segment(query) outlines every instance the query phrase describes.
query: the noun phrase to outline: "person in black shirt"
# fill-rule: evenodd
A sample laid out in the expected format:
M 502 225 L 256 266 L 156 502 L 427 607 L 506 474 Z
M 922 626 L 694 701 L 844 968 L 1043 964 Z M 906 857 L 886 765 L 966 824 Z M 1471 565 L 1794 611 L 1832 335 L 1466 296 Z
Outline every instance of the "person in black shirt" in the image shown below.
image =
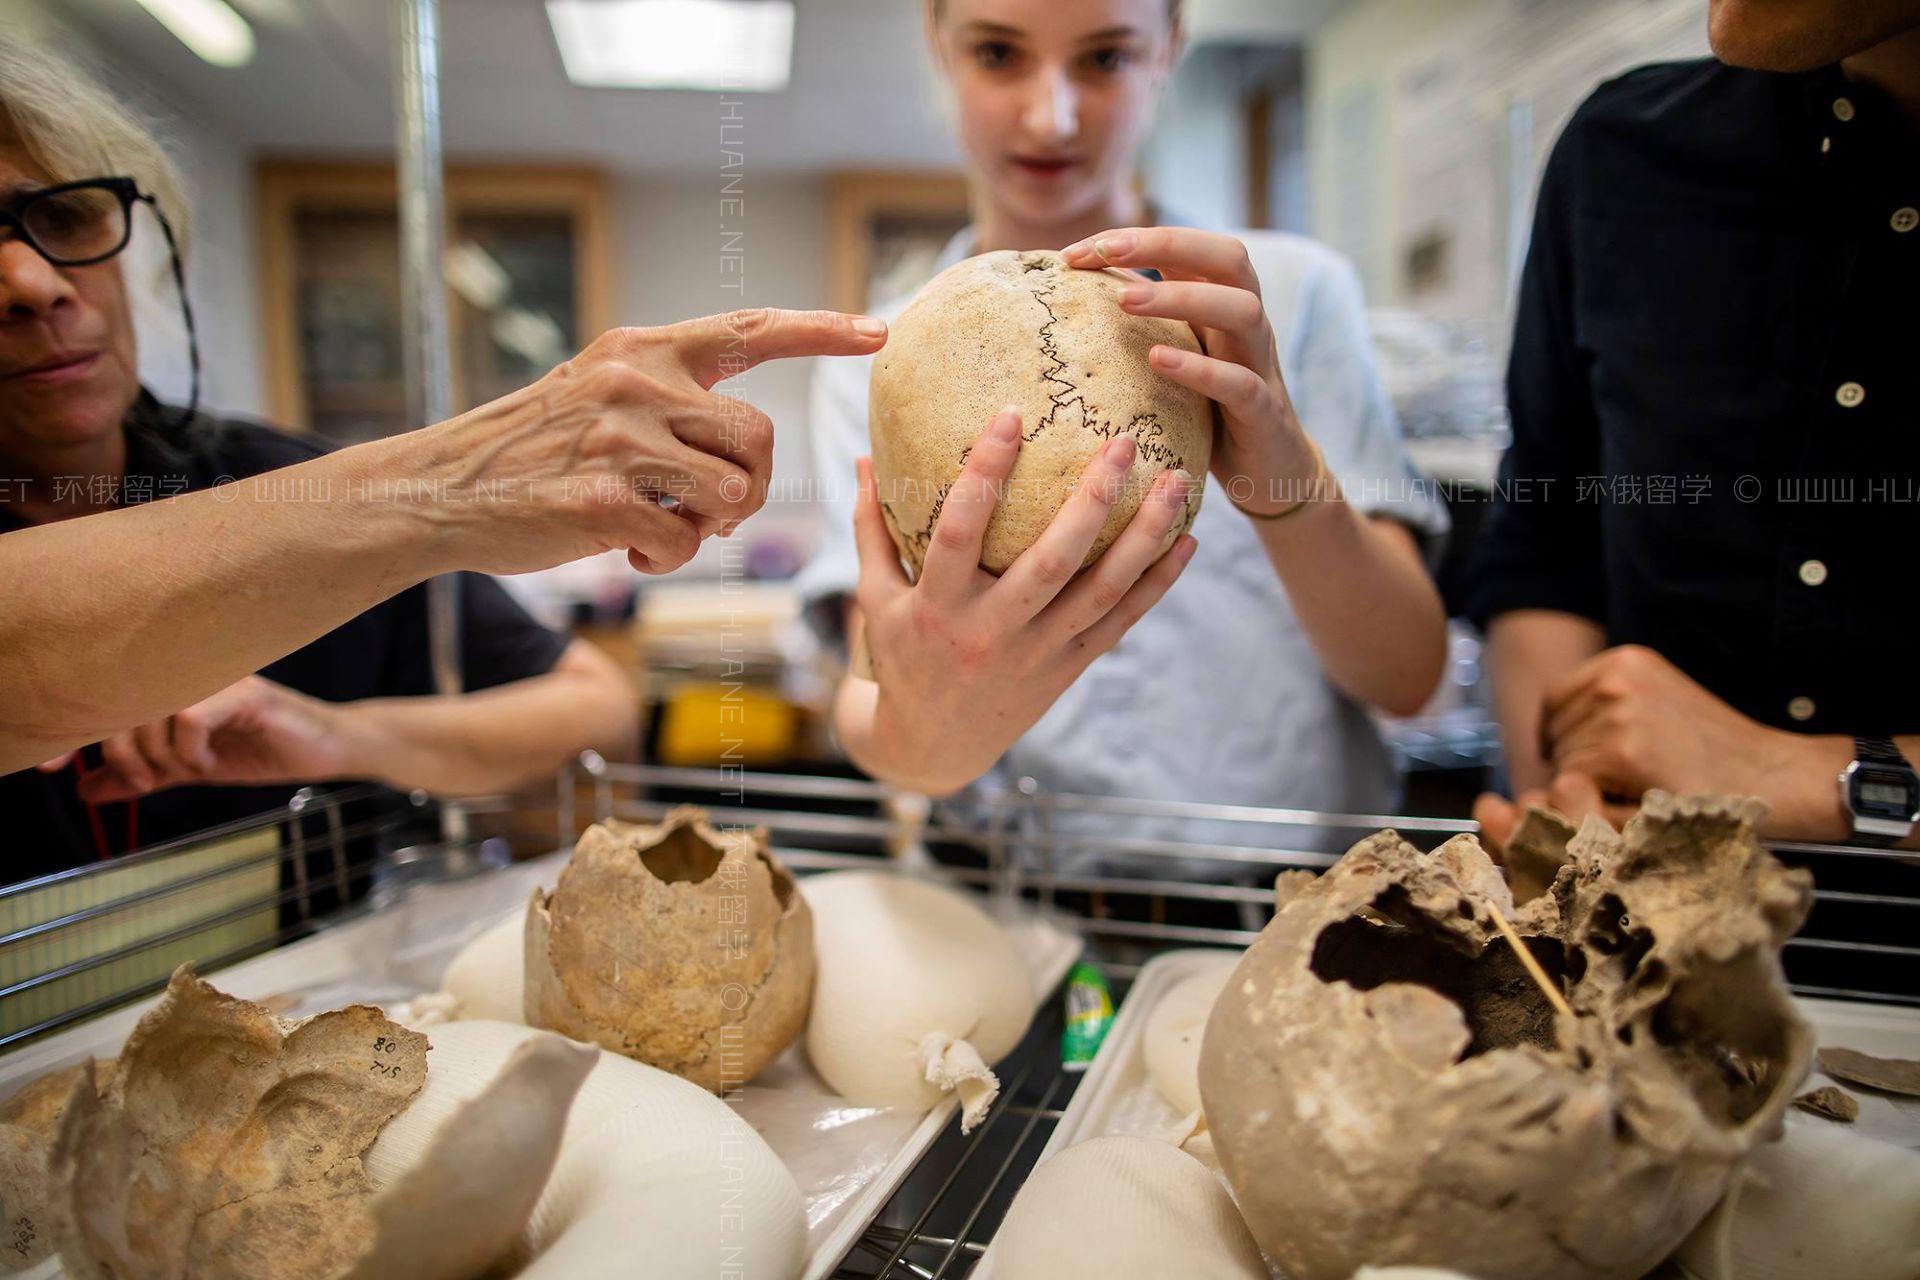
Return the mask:
M 1904 0 L 1851 4 L 1715 0 L 1709 25 L 1718 59 L 1645 67 L 1603 85 L 1581 106 L 1555 147 L 1544 176 L 1520 293 L 1508 388 L 1514 435 L 1474 569 L 1470 612 L 1488 626 L 1496 700 L 1517 798 L 1622 819 L 1648 788 L 1758 794 L 1770 803 L 1767 836 L 1838 842 L 1856 829 L 1834 779 L 1857 755 L 1856 739 L 1890 739 L 1908 761 L 1920 760 L 1920 681 L 1913 678 L 1910 589 L 1920 466 L 1920 3 Z M 1475 810 L 1488 834 L 1503 841 L 1519 810 L 1490 795 Z
M 462 574 L 460 632 L 464 697 L 436 699 L 428 658 L 425 584 L 409 588 L 215 695 L 155 722 L 129 729 L 30 769 L 0 776 L 0 870 L 7 878 L 35 876 L 177 837 L 279 807 L 301 783 L 346 778 L 379 780 L 397 788 L 469 795 L 511 788 L 550 772 L 576 751 L 590 746 L 613 758 L 630 758 L 637 744 L 636 700 L 620 669 L 590 645 L 561 636 L 536 623 L 490 576 Z M 321 455 L 323 446 L 258 424 L 199 416 L 181 426 L 174 411 L 141 392 L 122 425 L 126 462 L 122 474 L 73 476 L 71 486 L 102 498 L 205 489 L 222 477 L 244 479 Z M 26 502 L 0 502 L 0 536 L 58 514 Z M 0 472 L 30 471 L 35 463 L 20 440 L 0 435 Z
M 141 389 L 121 259 L 141 204 L 153 204 L 170 244 L 186 210 L 154 139 L 103 93 L 40 53 L 0 39 L 0 877 L 32 877 L 278 807 L 299 783 L 351 777 L 452 795 L 506 790 L 546 774 L 586 746 L 620 758 L 636 749 L 637 699 L 611 660 L 536 625 L 491 578 L 466 574 L 460 597 L 465 694 L 438 698 L 428 673 L 425 580 L 449 569 L 528 570 L 623 545 L 642 571 L 670 570 L 764 500 L 772 427 L 759 412 L 709 389 L 766 356 L 873 350 L 885 332 L 846 316 L 761 311 L 605 336 L 536 385 L 445 423 L 339 453 L 266 427 L 167 408 Z

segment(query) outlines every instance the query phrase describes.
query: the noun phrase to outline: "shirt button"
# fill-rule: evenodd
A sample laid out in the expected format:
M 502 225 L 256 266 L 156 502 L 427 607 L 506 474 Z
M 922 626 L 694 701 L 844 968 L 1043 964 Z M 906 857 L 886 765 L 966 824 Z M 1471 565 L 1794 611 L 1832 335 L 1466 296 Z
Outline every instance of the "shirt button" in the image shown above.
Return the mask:
M 1842 122 L 1851 121 L 1855 115 L 1855 107 L 1849 98 L 1841 97 L 1834 101 L 1832 108 L 1834 116 Z
M 1856 382 L 1850 381 L 1842 384 L 1836 391 L 1835 398 L 1839 405 L 1848 408 L 1856 407 L 1864 401 L 1865 395 L 1864 387 Z
M 1905 233 L 1914 230 L 1916 226 L 1920 226 L 1920 211 L 1910 205 L 1896 210 L 1891 219 L 1892 229 L 1897 233 Z
M 1799 566 L 1798 575 L 1801 582 L 1810 587 L 1818 587 L 1827 580 L 1828 571 L 1823 562 L 1817 559 L 1809 559 Z
M 1810 719 L 1814 716 L 1816 709 L 1815 704 L 1812 699 L 1805 696 L 1797 696 L 1790 701 L 1787 708 L 1789 716 L 1796 721 L 1805 721 Z

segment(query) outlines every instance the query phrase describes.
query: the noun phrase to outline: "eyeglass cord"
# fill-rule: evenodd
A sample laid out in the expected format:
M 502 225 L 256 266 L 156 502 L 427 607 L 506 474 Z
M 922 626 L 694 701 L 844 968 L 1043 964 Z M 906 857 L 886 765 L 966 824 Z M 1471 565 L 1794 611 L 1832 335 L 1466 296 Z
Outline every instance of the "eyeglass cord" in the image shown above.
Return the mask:
M 191 422 L 196 413 L 200 393 L 201 365 L 195 320 L 187 290 L 182 259 L 172 227 L 155 199 L 143 193 L 140 198 L 150 206 L 161 228 L 169 249 L 172 272 L 180 299 L 189 347 L 190 375 L 190 389 L 189 400 L 176 425 L 182 429 Z

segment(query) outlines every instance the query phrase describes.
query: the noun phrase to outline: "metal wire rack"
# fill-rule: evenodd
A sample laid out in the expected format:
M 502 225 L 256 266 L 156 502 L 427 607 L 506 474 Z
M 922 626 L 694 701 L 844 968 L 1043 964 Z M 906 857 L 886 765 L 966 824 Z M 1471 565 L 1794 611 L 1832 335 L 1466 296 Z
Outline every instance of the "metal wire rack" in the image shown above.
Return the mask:
M 886 860 L 996 896 L 1038 904 L 1078 931 L 1121 995 L 1141 964 L 1169 946 L 1247 946 L 1270 916 L 1275 871 L 1324 868 L 1359 836 L 1390 826 L 1424 848 L 1474 827 L 1467 820 L 1272 809 L 1048 793 L 1031 783 L 941 806 L 858 778 L 609 764 L 590 754 L 559 774 L 552 797 L 468 803 L 468 812 L 554 812 L 554 847 L 569 847 L 588 819 L 653 820 L 680 803 L 705 806 L 725 825 L 765 825 L 782 860 L 801 874 Z M 281 809 L 127 857 L 0 888 L 0 1052 L 161 988 L 183 946 L 203 972 L 263 952 L 345 916 L 384 909 L 411 883 L 473 872 L 473 851 L 398 842 L 404 811 L 364 809 L 372 788 L 302 792 Z M 836 1271 L 838 1279 L 965 1276 L 972 1270 L 1078 1083 L 1059 1066 L 1060 1008 L 1053 1000 L 1002 1068 L 1003 1094 L 984 1122 L 965 1138 L 951 1129 L 935 1144 Z M 1806 930 L 1787 945 L 1788 977 L 1802 994 L 1920 1005 L 1920 857 L 1840 846 L 1776 845 L 1779 856 L 1814 868 L 1817 905 Z
M 590 758 L 582 765 L 595 818 L 656 819 L 678 804 L 702 804 L 725 822 L 766 826 L 782 861 L 802 872 L 871 864 L 880 853 L 921 865 L 932 874 L 1051 906 L 1085 935 L 1089 952 L 1113 979 L 1117 1001 L 1144 960 L 1170 946 L 1246 946 L 1271 916 L 1272 876 L 1281 869 L 1322 869 L 1359 836 L 1390 826 L 1424 849 L 1476 827 L 1470 821 L 1391 815 L 1355 815 L 1044 793 L 1030 784 L 962 806 L 943 808 L 864 780 L 608 765 Z M 972 1135 L 950 1130 L 934 1145 L 835 1272 L 835 1280 L 965 1277 L 974 1269 L 1080 1081 L 1060 1066 L 1061 1011 L 1058 1000 L 1050 1002 L 1015 1052 L 1000 1067 L 1004 1094 Z M 1836 878 L 1873 887 L 1819 888 L 1807 930 L 1788 944 L 1787 963 L 1801 994 L 1920 1005 L 1920 948 L 1911 944 L 1920 916 L 1920 858 L 1846 846 L 1780 844 L 1776 854 L 1814 869 L 1817 885 Z M 572 831 L 571 788 L 563 787 L 561 831 Z M 1202 840 L 1164 835 L 1167 830 L 1206 833 Z
M 158 991 L 178 964 L 191 961 L 201 972 L 210 972 L 311 934 L 315 929 L 384 906 L 409 878 L 443 878 L 449 871 L 447 850 L 404 844 L 403 833 L 426 799 L 402 797 L 375 786 L 357 785 L 334 789 L 302 788 L 280 807 L 114 858 L 0 887 L 0 1052 Z M 497 798 L 468 805 L 469 810 L 497 810 L 505 803 Z
M 594 818 L 656 819 L 677 804 L 701 804 L 726 823 L 766 826 L 781 858 L 802 872 L 865 864 L 883 853 L 947 879 L 1060 908 L 1111 973 L 1130 976 L 1142 960 L 1171 945 L 1248 946 L 1271 915 L 1272 876 L 1283 869 L 1323 870 L 1360 836 L 1390 827 L 1424 849 L 1478 827 L 1470 820 L 1382 814 L 1349 814 L 1043 792 L 1030 782 L 954 806 L 928 805 L 923 798 L 852 778 L 605 764 L 590 756 L 579 767 Z M 1792 987 L 1804 995 L 1920 1006 L 1920 854 L 1839 845 L 1776 843 L 1770 846 L 1781 859 L 1814 871 L 1816 907 L 1805 929 L 1787 944 L 1786 961 Z M 559 815 L 563 844 L 575 829 L 574 787 L 563 785 Z

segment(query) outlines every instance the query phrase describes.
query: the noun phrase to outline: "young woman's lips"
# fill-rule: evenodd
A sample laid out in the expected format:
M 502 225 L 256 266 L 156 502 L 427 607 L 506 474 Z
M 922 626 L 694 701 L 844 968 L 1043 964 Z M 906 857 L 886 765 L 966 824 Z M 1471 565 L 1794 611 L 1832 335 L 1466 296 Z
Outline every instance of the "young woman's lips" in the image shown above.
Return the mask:
M 100 360 L 99 352 L 41 365 L 15 375 L 17 379 L 36 385 L 54 385 L 83 379 L 90 375 Z
M 1059 177 L 1075 166 L 1075 162 L 1068 159 L 1061 159 L 1034 157 L 1013 157 L 1013 163 L 1024 173 L 1037 178 L 1050 179 Z

